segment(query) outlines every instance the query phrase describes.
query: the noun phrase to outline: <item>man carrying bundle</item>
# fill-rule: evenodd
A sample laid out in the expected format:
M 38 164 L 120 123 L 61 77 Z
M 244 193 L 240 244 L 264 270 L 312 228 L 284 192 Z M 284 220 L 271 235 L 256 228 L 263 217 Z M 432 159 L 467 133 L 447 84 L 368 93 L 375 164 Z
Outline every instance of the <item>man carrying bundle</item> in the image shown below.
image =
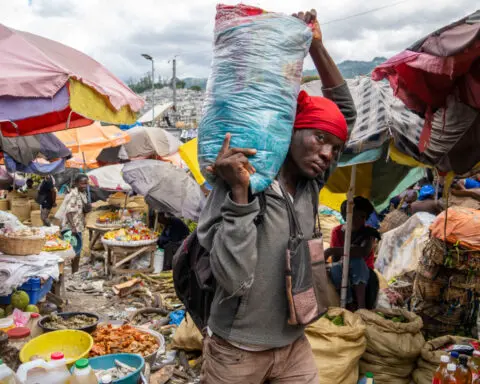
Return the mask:
M 263 193 L 264 202 L 249 192 L 250 177 L 255 171 L 248 158 L 256 153 L 255 149 L 230 148 L 230 137 L 228 133 L 216 161 L 208 170 L 217 176 L 217 182 L 200 217 L 198 229 L 198 238 L 202 246 L 210 252 L 210 262 L 217 286 L 210 313 L 208 333 L 204 346 L 204 362 L 201 378 L 202 383 L 318 383 L 317 371 L 310 346 L 304 334 L 304 325 L 289 325 L 285 275 L 285 257 L 290 231 L 286 195 L 292 204 L 305 238 L 312 238 L 314 230 L 318 193 L 330 171 L 330 167 L 338 158 L 348 137 L 347 125 L 353 126 L 356 115 L 355 107 L 346 83 L 323 45 L 321 32 L 316 17 L 316 11 L 294 15 L 313 27 L 314 36 L 310 53 L 322 81 L 324 97 L 313 97 L 302 91 L 299 96 L 294 130 L 288 155 L 274 183 Z M 264 211 L 261 222 L 256 221 L 263 203 Z

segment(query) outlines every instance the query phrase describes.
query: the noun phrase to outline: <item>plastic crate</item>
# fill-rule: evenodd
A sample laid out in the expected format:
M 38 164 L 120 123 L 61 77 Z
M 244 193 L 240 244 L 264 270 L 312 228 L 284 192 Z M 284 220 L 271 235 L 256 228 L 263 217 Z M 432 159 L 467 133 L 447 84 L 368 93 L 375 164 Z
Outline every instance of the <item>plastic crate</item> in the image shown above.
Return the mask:
M 53 283 L 53 278 L 50 277 L 42 286 L 41 282 L 41 278 L 31 278 L 17 289 L 25 291 L 29 295 L 30 299 L 30 304 L 36 304 L 45 297 L 47 293 L 51 290 Z M 0 305 L 6 305 L 10 304 L 11 300 L 11 295 L 6 296 L 0 296 Z

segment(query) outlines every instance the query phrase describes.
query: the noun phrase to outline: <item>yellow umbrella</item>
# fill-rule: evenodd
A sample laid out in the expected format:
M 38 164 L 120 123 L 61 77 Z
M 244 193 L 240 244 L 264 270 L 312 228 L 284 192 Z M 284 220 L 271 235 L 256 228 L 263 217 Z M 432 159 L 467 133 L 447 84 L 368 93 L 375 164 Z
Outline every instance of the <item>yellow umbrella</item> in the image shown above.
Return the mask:
M 192 174 L 199 185 L 203 185 L 206 181 L 201 172 L 198 161 L 197 153 L 197 146 L 198 142 L 197 138 L 191 140 L 179 147 L 179 151 L 180 155 L 183 160 L 187 165 Z
M 85 127 L 59 131 L 54 133 L 74 154 L 76 153 L 80 154 L 89 151 L 98 151 L 105 148 L 120 146 L 130 141 L 129 134 L 114 125 L 106 126 L 102 126 L 99 122 L 95 122 L 92 124 Z

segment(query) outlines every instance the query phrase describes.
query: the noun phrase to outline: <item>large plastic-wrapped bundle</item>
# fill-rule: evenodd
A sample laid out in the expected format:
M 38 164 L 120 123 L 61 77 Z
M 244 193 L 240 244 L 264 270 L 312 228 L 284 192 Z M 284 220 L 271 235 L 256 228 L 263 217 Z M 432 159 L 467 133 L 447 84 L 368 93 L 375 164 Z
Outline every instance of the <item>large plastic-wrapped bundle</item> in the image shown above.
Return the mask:
M 216 18 L 214 55 L 207 89 L 203 116 L 199 128 L 199 161 L 203 174 L 209 177 L 204 168 L 214 162 L 227 132 L 232 134 L 231 147 L 256 148 L 258 153 L 250 159 L 257 172 L 251 177 L 251 189 L 254 194 L 268 187 L 276 176 L 287 154 L 291 138 L 304 59 L 309 49 L 312 36 L 310 28 L 303 22 L 291 16 L 274 13 L 266 13 L 260 9 L 243 5 L 232 6 L 218 5 Z

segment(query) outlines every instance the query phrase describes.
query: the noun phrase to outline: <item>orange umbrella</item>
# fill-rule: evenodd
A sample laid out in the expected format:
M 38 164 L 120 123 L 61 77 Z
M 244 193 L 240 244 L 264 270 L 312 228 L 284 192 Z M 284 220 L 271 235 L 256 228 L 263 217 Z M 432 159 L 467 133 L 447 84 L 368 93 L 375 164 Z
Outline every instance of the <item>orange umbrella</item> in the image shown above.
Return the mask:
M 80 153 L 73 153 L 71 158 L 67 160 L 65 164 L 67 168 L 84 168 L 93 169 L 97 168 L 101 166 L 99 162 L 97 161 L 97 157 L 101 151 L 101 149 L 96 150 L 87 151 Z
M 106 126 L 102 126 L 99 122 L 95 122 L 92 124 L 85 127 L 59 131 L 54 133 L 64 144 L 68 148 L 75 154 L 81 154 L 88 151 L 95 151 L 99 152 L 101 149 L 119 146 L 128 143 L 130 140 L 129 134 L 114 125 Z

